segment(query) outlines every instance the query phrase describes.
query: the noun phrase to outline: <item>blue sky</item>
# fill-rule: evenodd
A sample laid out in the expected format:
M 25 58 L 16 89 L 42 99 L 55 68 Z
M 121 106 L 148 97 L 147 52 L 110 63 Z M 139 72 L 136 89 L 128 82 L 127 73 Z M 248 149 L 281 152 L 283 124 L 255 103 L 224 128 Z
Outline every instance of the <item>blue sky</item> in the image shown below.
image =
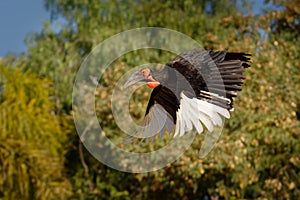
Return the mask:
M 24 39 L 26 34 L 33 31 L 37 32 L 42 29 L 42 24 L 43 20 L 50 18 L 50 14 L 44 9 L 44 2 L 41 0 L 1 0 L 0 3 L 0 57 L 4 57 L 8 52 L 19 53 L 26 50 L 26 46 L 24 43 Z
M 27 33 L 32 32 L 37 32 L 41 31 L 42 27 L 43 21 L 50 18 L 50 13 L 47 12 L 44 7 L 44 0 L 1 0 L 0 3 L 0 57 L 5 57 L 6 54 L 10 52 L 18 54 L 22 52 L 26 51 L 26 46 L 24 42 L 24 39 Z M 255 14 L 261 13 L 261 9 L 263 4 L 263 0 L 252 0 L 249 2 L 255 2 L 253 12 Z

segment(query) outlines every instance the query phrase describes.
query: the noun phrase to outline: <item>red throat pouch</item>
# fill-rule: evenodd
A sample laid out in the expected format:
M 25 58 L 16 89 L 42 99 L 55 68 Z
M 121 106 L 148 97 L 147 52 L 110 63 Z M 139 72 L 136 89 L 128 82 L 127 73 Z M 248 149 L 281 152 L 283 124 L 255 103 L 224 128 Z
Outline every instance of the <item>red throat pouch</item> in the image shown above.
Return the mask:
M 152 82 L 148 82 L 147 84 L 149 88 L 153 88 L 153 89 L 160 85 L 160 83 L 156 81 Z

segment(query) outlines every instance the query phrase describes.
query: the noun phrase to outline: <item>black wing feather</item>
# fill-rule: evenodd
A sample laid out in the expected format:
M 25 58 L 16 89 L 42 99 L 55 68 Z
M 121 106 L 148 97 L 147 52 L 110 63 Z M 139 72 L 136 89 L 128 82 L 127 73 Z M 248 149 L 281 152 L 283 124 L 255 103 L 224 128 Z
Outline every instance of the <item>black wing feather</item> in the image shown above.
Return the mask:
M 176 123 L 176 113 L 179 108 L 179 101 L 174 93 L 169 89 L 168 88 L 161 85 L 157 87 L 152 91 L 152 92 L 148 103 L 145 115 L 148 115 L 149 112 L 151 107 L 156 103 L 162 105 L 165 110 L 169 113 L 173 120 L 174 124 Z
M 182 86 L 186 81 L 191 86 L 194 97 L 200 98 L 216 105 L 227 109 L 231 109 L 233 105 L 232 98 L 237 96 L 237 92 L 241 90 L 245 78 L 244 73 L 244 68 L 250 67 L 250 54 L 242 53 L 234 53 L 223 51 L 209 51 L 202 49 L 193 49 L 195 50 L 187 51 L 182 53 L 166 64 L 166 67 L 154 78 L 162 84 L 154 89 L 151 94 L 146 111 L 145 118 L 150 119 L 149 113 L 154 104 L 158 104 L 162 106 L 172 119 L 174 124 L 176 124 L 176 114 L 180 106 L 179 95 L 184 89 L 187 94 L 186 86 Z
M 234 53 L 223 51 L 209 51 L 202 49 L 196 49 L 184 52 L 177 56 L 166 65 L 173 68 L 174 68 L 185 77 L 195 92 L 197 98 L 203 98 L 215 104 L 228 109 L 231 109 L 233 105 L 232 98 L 237 96 L 237 92 L 241 90 L 245 78 L 244 73 L 244 68 L 250 67 L 250 54 L 242 53 Z M 223 99 L 213 95 L 203 95 L 202 91 L 212 92 L 222 97 L 230 99 L 230 103 L 224 103 Z

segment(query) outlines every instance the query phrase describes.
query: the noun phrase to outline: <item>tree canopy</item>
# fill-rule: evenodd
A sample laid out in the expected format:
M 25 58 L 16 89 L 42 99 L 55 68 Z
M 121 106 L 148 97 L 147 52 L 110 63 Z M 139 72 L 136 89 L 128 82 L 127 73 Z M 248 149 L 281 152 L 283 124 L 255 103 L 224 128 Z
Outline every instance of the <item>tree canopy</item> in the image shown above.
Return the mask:
M 0 199 L 241 199 L 297 199 L 300 195 L 300 146 L 299 142 L 300 126 L 300 37 L 299 33 L 300 9 L 300 0 L 275 0 L 271 2 L 283 9 L 268 11 L 259 15 L 245 15 L 240 12 L 241 8 L 250 9 L 252 1 L 216 0 L 149 1 L 133 0 L 92 1 L 87 0 L 45 0 L 45 7 L 51 14 L 51 21 L 45 21 L 42 32 L 28 35 L 25 39 L 28 45 L 27 56 L 7 57 L 0 61 L 0 120 L 1 124 L 0 167 Z M 85 150 L 76 133 L 72 119 L 72 89 L 76 73 L 84 58 L 102 41 L 120 32 L 139 27 L 164 27 L 184 33 L 197 41 L 204 47 L 210 49 L 247 52 L 252 54 L 252 66 L 246 72 L 246 81 L 243 90 L 235 101 L 235 109 L 230 120 L 226 121 L 222 135 L 211 153 L 203 159 L 198 158 L 199 148 L 203 140 L 202 136 L 197 137 L 185 154 L 175 162 L 158 171 L 140 174 L 129 174 L 112 169 L 99 162 Z M 165 63 L 174 57 L 170 53 L 153 50 L 131 52 L 121 57 L 112 64 L 112 71 L 104 75 L 100 81 L 103 87 L 99 87 L 95 93 L 95 109 L 106 134 L 114 140 L 121 134 L 113 119 L 110 102 L 111 92 L 119 78 L 133 67 L 146 62 Z M 132 115 L 138 119 L 142 117 L 151 91 L 145 88 L 137 91 L 133 96 L 129 108 Z M 130 150 L 142 151 L 139 146 L 128 146 Z M 164 144 L 164 140 L 157 141 L 158 145 Z M 59 31 L 52 28 L 59 25 Z

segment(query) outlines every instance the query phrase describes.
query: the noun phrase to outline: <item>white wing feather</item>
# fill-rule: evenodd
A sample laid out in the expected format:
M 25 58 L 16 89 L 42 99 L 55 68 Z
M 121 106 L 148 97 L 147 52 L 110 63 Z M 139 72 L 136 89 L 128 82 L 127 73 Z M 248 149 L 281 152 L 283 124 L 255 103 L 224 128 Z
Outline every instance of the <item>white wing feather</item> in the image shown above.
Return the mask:
M 203 100 L 195 98 L 189 98 L 183 93 L 181 93 L 180 107 L 177 113 L 177 118 L 174 137 L 175 137 L 179 134 L 181 137 L 187 131 L 193 130 L 193 124 L 199 134 L 203 132 L 203 124 L 209 132 L 213 132 L 214 126 L 222 126 L 223 121 L 221 116 L 226 118 L 230 118 L 230 112 L 226 109 Z

